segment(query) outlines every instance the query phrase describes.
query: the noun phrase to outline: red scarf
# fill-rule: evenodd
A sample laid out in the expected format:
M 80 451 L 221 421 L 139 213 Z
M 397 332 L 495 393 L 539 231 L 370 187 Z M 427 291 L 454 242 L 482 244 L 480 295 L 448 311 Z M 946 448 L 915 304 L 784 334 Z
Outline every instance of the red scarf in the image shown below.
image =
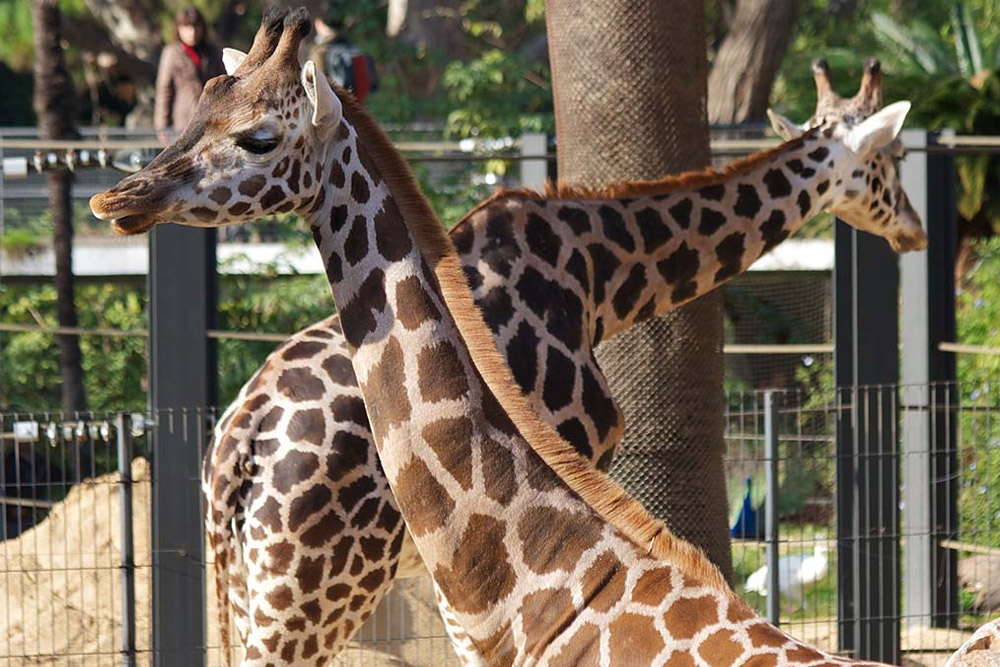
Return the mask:
M 199 72 L 201 69 L 201 57 L 193 47 L 183 42 L 180 42 L 182 47 L 187 55 L 191 60 Z

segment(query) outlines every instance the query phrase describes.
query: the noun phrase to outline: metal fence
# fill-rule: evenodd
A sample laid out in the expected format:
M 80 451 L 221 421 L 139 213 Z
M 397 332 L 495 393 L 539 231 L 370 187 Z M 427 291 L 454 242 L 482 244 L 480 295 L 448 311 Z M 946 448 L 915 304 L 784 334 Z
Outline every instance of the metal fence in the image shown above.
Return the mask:
M 727 474 L 734 529 L 735 589 L 764 615 L 804 641 L 824 649 L 851 654 L 861 649 L 857 642 L 896 641 L 907 664 L 939 665 L 978 625 L 1000 610 L 1000 498 L 995 490 L 1000 468 L 1000 396 L 981 387 L 913 386 L 808 391 L 732 392 L 726 395 Z M 156 470 L 164 446 L 190 448 L 199 460 L 210 436 L 215 410 L 196 409 L 148 414 L 0 414 L 3 462 L 0 486 L 0 667 L 29 664 L 89 665 L 152 664 L 154 650 L 185 652 L 185 664 L 220 664 L 213 591 L 206 589 L 204 554 L 168 544 L 152 549 L 157 504 L 201 498 L 196 473 L 182 488 L 161 486 Z M 400 581 L 338 661 L 343 665 L 407 664 L 437 666 L 456 663 L 437 614 L 428 580 Z M 154 613 L 153 570 L 179 564 L 190 578 L 189 614 L 204 614 L 207 641 L 167 646 L 155 638 L 167 636 L 177 619 Z M 873 439 L 878 445 L 863 453 L 835 455 L 856 439 Z M 893 517 L 872 516 L 885 500 L 868 496 L 872 490 L 893 500 Z M 874 408 L 880 421 L 874 433 L 865 432 Z M 845 567 L 855 576 L 845 581 Z

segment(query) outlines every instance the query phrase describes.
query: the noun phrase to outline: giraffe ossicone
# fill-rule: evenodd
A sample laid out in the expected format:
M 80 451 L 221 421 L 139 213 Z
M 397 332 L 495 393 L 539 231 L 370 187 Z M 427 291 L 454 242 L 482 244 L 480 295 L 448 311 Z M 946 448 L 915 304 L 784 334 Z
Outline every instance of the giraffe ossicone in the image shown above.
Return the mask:
M 301 70 L 291 57 L 304 33 L 301 13 L 267 15 L 253 47 L 233 74 L 210 82 L 189 129 L 144 170 L 91 200 L 93 211 L 123 233 L 137 233 L 169 220 L 202 227 L 240 222 L 278 211 L 299 211 L 311 224 L 340 311 L 342 331 L 385 472 L 425 562 L 474 653 L 488 664 L 826 664 L 847 662 L 805 647 L 753 615 L 700 553 L 675 537 L 540 420 L 515 383 L 470 295 L 467 274 L 404 163 L 375 123 L 343 91 L 324 98 L 325 77 L 314 71 L 315 93 L 307 100 Z M 633 198 L 587 212 L 593 193 L 564 191 L 567 235 L 584 218 L 598 222 L 621 247 L 658 243 L 664 254 L 642 265 L 642 273 L 661 276 L 670 301 L 681 302 L 743 269 L 743 263 L 788 236 L 788 221 L 826 207 L 908 248 L 923 244 L 919 224 L 899 186 L 893 155 L 887 145 L 868 155 L 856 155 L 844 145 L 851 128 L 832 123 L 811 129 L 781 148 L 742 165 L 757 181 L 727 181 L 726 175 L 699 174 L 672 183 L 637 203 Z M 315 483 L 287 513 L 266 504 L 242 523 L 249 534 L 269 525 L 307 527 L 310 538 L 332 548 L 338 522 L 329 488 Z M 274 408 L 256 425 L 250 411 L 233 415 L 232 424 L 262 433 L 281 427 L 305 434 L 335 408 L 324 402 L 326 378 L 290 387 L 298 402 L 292 409 Z M 330 636 L 288 636 L 261 610 L 275 634 L 264 639 L 292 661 L 322 660 L 322 649 L 353 630 L 345 625 Z M 226 467 L 213 471 L 220 487 L 242 478 L 243 463 L 267 454 L 277 443 L 234 438 L 217 443 Z M 632 308 L 625 322 L 637 317 L 645 304 L 622 293 L 624 281 L 599 299 L 605 314 Z M 328 465 L 312 451 L 274 466 L 270 482 L 286 483 L 291 471 Z M 308 602 L 291 609 L 290 590 L 272 594 L 271 609 L 296 615 L 302 625 L 322 612 Z M 496 199 L 530 221 L 540 198 Z M 295 576 L 311 585 L 321 579 L 321 569 L 312 561 L 300 563 Z M 355 602 L 350 591 L 325 590 L 343 616 Z M 502 254 L 489 254 L 491 271 L 503 271 L 516 262 Z M 288 567 L 285 545 L 275 544 L 268 564 Z M 723 208 L 742 211 L 740 229 L 725 227 Z M 708 276 L 699 273 L 699 257 L 715 257 L 721 266 Z M 361 488 L 349 487 L 342 501 L 369 503 Z M 597 261 L 583 257 L 593 296 Z M 376 504 L 370 509 L 395 527 L 399 519 Z M 377 589 L 387 574 L 381 571 L 365 583 Z M 252 483 L 249 495 L 268 496 L 262 485 Z M 816 182 L 820 166 L 832 176 Z M 352 449 L 335 450 L 345 463 Z M 697 241 L 681 232 L 696 228 Z

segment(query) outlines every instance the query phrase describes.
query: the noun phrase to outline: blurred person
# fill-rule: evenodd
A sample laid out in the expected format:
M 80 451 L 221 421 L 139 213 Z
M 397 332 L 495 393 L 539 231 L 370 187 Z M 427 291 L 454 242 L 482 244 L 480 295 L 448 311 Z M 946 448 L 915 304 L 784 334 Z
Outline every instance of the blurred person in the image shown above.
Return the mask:
M 189 121 L 206 82 L 210 79 L 224 73 L 221 50 L 207 40 L 207 26 L 201 11 L 189 5 L 179 11 L 175 19 L 175 41 L 163 49 L 160 60 L 156 86 L 154 121 L 155 129 L 161 132 L 161 138 L 165 138 L 164 132 L 169 129 L 177 133 L 183 131 Z
M 304 58 L 313 60 L 321 67 L 331 82 L 349 90 L 362 102 L 377 89 L 377 75 L 373 58 L 365 53 L 348 39 L 343 23 L 333 10 L 322 17 L 316 16 L 313 21 L 315 32 L 314 39 Z

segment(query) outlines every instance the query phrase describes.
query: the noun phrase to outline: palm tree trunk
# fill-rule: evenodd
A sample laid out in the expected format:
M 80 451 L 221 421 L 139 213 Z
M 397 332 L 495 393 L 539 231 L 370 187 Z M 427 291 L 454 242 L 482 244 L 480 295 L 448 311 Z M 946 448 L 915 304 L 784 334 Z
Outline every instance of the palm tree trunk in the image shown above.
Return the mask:
M 75 127 L 76 99 L 72 81 L 67 69 L 61 43 L 62 36 L 60 11 L 56 0 L 33 0 L 32 11 L 34 26 L 35 61 L 34 66 L 35 89 L 34 102 L 40 138 L 55 140 L 72 139 L 78 136 Z M 53 226 L 53 240 L 56 263 L 55 287 L 57 294 L 57 317 L 60 327 L 76 327 L 78 322 L 74 298 L 74 277 L 72 271 L 73 228 L 72 211 L 72 175 L 67 172 L 55 172 L 47 174 L 50 213 Z M 67 412 L 86 410 L 79 340 L 77 336 L 57 336 L 62 380 L 62 409 Z
M 548 0 L 546 9 L 556 115 L 559 175 L 562 182 L 598 185 L 622 179 L 647 179 L 707 165 L 710 159 L 706 116 L 707 80 L 704 11 L 702 2 L 659 2 L 655 0 Z M 611 473 L 676 533 L 701 547 L 728 578 L 732 573 L 724 476 L 722 319 L 720 294 L 716 293 L 658 319 L 632 329 L 603 344 L 597 354 L 627 420 L 625 444 Z

